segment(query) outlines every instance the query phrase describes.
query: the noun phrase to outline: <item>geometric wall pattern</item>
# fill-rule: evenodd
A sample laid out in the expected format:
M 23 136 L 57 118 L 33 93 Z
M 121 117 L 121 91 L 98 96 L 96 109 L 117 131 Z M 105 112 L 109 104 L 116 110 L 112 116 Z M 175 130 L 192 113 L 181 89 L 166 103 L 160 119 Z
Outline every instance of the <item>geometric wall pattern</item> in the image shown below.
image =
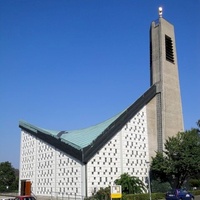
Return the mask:
M 20 180 L 30 180 L 32 184 L 32 190 L 34 194 L 45 196 L 49 196 L 54 195 L 58 196 L 62 195 L 67 196 L 65 195 L 81 194 L 81 165 L 77 162 L 66 155 L 62 152 L 56 150 L 55 148 L 39 139 L 38 139 L 33 136 L 22 130 L 21 136 L 22 140 L 21 147 L 21 153 Z
M 115 179 L 119 178 L 121 174 L 126 172 L 133 176 L 139 177 L 144 183 L 147 176 L 147 171 L 148 151 L 148 139 L 147 134 L 146 113 L 145 106 L 141 111 L 136 114 L 122 129 L 122 130 L 115 135 L 87 164 L 88 178 L 88 192 L 89 196 L 93 193 L 98 190 L 102 187 L 106 187 L 113 184 Z
M 20 180 L 30 180 L 32 184 L 32 189 L 33 193 L 43 196 L 62 196 L 75 195 L 80 196 L 84 193 L 82 191 L 86 184 L 87 186 L 87 196 L 90 196 L 98 190 L 113 184 L 115 179 L 119 178 L 120 174 L 127 172 L 131 175 L 139 177 L 144 182 L 147 175 L 147 166 L 146 161 L 148 161 L 148 139 L 146 113 L 146 107 L 145 107 L 139 112 L 99 151 L 96 154 L 87 164 L 87 166 L 84 166 L 65 153 L 64 153 L 50 145 L 22 130 L 21 135 L 21 153 Z M 86 167 L 87 185 L 85 182 L 83 174 L 84 172 L 83 167 Z

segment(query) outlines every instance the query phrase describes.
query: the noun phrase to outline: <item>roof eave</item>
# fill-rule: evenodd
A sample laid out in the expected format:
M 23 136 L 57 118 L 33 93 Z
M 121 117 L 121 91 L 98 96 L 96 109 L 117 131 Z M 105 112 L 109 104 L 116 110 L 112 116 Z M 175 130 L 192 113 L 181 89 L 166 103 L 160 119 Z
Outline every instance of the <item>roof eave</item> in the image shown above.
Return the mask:
M 82 149 L 77 149 L 70 145 L 64 142 L 59 138 L 52 136 L 41 131 L 34 129 L 30 129 L 32 128 L 28 127 L 21 123 L 19 126 L 22 130 L 26 131 L 37 138 L 41 139 L 43 141 L 64 152 L 70 156 L 71 156 L 78 161 L 82 163 L 83 163 L 82 158 Z
M 83 157 L 83 163 L 87 163 L 106 143 L 113 138 L 115 134 L 120 131 L 127 122 L 142 109 L 142 107 L 146 105 L 156 94 L 156 85 L 154 85 L 150 88 L 139 98 L 126 110 L 112 123 L 111 123 L 105 131 L 90 145 L 84 148 Z
M 86 164 L 101 148 L 119 132 L 128 121 L 142 109 L 142 107 L 146 105 L 156 94 L 156 85 L 154 85 L 150 88 L 139 98 L 127 109 L 114 121 L 90 144 L 87 146 L 83 148 L 78 149 L 65 142 L 58 137 L 52 135 L 48 133 L 43 130 L 25 123 L 21 121 L 21 123 L 19 123 L 19 127 L 24 130 L 28 132 L 34 136 L 48 143 L 58 149 L 64 152 L 68 155 L 72 157 L 82 164 Z

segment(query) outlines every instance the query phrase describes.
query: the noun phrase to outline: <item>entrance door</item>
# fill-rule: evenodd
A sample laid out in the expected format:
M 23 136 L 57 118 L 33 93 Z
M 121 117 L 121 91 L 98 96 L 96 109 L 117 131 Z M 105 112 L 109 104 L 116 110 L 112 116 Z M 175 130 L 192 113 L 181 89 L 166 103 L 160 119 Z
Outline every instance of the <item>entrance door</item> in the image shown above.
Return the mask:
M 22 180 L 21 183 L 21 195 L 31 195 L 31 182 L 28 180 Z

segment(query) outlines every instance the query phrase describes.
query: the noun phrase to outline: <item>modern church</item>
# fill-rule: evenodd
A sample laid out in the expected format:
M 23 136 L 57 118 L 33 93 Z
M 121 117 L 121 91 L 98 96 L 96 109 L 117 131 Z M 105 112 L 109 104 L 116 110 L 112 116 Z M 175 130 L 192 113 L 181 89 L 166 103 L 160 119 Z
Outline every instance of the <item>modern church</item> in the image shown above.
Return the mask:
M 58 131 L 45 129 L 23 121 L 18 122 L 21 130 L 20 165 L 20 183 L 19 189 L 21 194 L 27 194 L 31 192 L 38 197 L 56 198 L 67 197 L 79 199 L 90 196 L 100 189 L 113 185 L 115 180 L 125 173 L 138 177 L 144 182 L 148 174 L 148 164 L 157 151 L 162 151 L 166 139 L 184 130 L 183 124 L 182 107 L 179 80 L 175 38 L 173 25 L 171 24 L 162 17 L 162 11 L 160 8 L 158 20 L 152 22 L 150 28 L 150 88 L 131 105 L 116 115 L 98 124 L 84 129 L 76 130 L 64 130 Z

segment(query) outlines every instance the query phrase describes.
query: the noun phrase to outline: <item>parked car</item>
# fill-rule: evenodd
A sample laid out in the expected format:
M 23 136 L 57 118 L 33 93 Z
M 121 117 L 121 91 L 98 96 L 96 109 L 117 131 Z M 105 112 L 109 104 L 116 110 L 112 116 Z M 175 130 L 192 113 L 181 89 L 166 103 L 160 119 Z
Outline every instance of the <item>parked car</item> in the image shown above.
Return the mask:
M 173 189 L 169 191 L 166 193 L 166 200 L 194 200 L 194 197 L 191 193 L 184 189 Z
M 27 195 L 23 196 L 19 196 L 15 197 L 15 199 L 13 200 L 36 200 L 35 197 Z

